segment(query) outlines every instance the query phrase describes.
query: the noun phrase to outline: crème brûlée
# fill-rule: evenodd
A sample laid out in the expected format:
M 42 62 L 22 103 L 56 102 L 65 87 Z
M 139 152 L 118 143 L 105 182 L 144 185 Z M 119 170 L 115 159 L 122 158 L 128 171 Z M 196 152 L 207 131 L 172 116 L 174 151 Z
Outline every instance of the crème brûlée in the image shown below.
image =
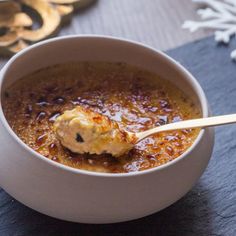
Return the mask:
M 115 134 L 108 127 L 119 125 L 119 129 L 135 133 L 140 132 L 162 125 L 183 120 L 192 119 L 201 117 L 201 111 L 193 98 L 166 79 L 162 78 L 154 73 L 135 66 L 117 62 L 73 62 L 65 64 L 57 65 L 41 69 L 18 80 L 5 89 L 2 99 L 3 111 L 10 126 L 22 141 L 34 150 L 47 158 L 59 163 L 75 168 L 91 171 L 114 173 L 124 173 L 145 170 L 165 164 L 177 158 L 191 146 L 199 133 L 199 129 L 188 129 L 155 134 L 134 145 L 129 152 L 125 152 L 122 148 L 118 150 L 120 155 L 118 159 L 110 154 L 100 152 L 99 147 L 83 146 L 83 152 L 79 153 L 72 151 L 85 140 L 83 125 L 90 125 L 91 130 L 98 129 L 95 133 L 88 134 L 93 141 L 104 142 L 104 150 L 111 152 L 116 151 L 118 147 L 109 145 L 103 141 L 110 138 Z M 98 127 L 94 127 L 85 120 L 82 126 L 76 119 L 85 119 L 77 112 L 80 108 L 103 116 L 108 118 Z M 60 116 L 64 117 L 60 121 L 61 131 L 55 131 L 55 127 Z M 71 129 L 66 130 L 68 124 L 76 128 L 73 133 Z M 123 143 L 124 137 L 120 136 L 116 143 Z M 70 145 L 70 149 L 64 147 L 65 142 Z M 96 133 L 103 133 L 102 137 L 98 137 Z M 88 151 L 94 153 L 89 155 Z M 111 126 L 107 125 L 109 121 Z

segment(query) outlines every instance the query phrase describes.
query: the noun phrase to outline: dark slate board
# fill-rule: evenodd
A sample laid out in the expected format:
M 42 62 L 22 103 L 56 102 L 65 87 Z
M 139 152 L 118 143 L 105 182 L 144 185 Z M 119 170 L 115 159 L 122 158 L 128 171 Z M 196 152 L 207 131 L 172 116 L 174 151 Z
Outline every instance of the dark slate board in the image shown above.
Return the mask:
M 51 218 L 38 213 L 24 206 L 12 198 L 2 190 L 0 192 L 0 235 L 94 235 L 98 236 L 103 235 L 113 235 L 117 236 L 130 235 L 144 235 L 151 236 L 155 235 L 191 236 L 211 235 L 218 236 L 222 235 L 231 236 L 236 235 L 236 125 L 225 127 L 217 128 L 216 137 L 216 142 L 213 156 L 207 169 L 195 187 L 184 197 L 176 203 L 168 208 L 154 215 L 130 222 L 106 225 L 91 225 L 70 223 Z M 203 40 L 188 44 L 168 52 L 173 57 L 188 68 L 196 77 L 206 92 L 213 114 L 217 114 L 236 113 L 236 63 L 231 62 L 229 56 L 231 50 L 236 47 L 236 43 L 232 42 L 230 46 L 226 47 L 225 45 L 217 46 L 214 42 L 212 37 Z

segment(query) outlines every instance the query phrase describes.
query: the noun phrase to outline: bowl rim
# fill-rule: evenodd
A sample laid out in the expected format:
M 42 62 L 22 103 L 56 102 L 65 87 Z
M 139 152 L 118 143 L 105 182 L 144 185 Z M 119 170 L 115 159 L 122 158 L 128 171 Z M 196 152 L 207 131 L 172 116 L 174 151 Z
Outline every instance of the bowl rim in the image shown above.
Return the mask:
M 189 153 L 193 151 L 202 139 L 206 129 L 201 129 L 197 137 L 194 141 L 192 145 L 182 154 L 178 157 L 171 161 L 162 165 L 152 168 L 140 171 L 131 172 L 125 173 L 108 173 L 91 171 L 79 169 L 62 164 L 49 159 L 35 151 L 22 141 L 16 134 L 12 129 L 8 123 L 3 111 L 2 106 L 2 97 L 1 95 L 3 82 L 5 78 L 5 75 L 8 70 L 14 63 L 16 59 L 27 53 L 28 53 L 36 48 L 45 46 L 45 45 L 60 41 L 75 39 L 79 40 L 80 38 L 87 39 L 101 39 L 119 42 L 120 43 L 127 43 L 131 45 L 141 47 L 159 55 L 163 59 L 169 62 L 171 66 L 181 72 L 183 76 L 187 78 L 190 82 L 193 87 L 194 91 L 197 96 L 199 100 L 202 111 L 202 117 L 208 117 L 209 115 L 208 104 L 206 96 L 202 88 L 198 82 L 195 78 L 187 69 L 174 59 L 169 56 L 165 53 L 152 47 L 140 42 L 133 40 L 127 39 L 120 37 L 109 36 L 105 35 L 89 34 L 85 34 L 81 35 L 76 35 L 62 36 L 45 40 L 37 43 L 26 48 L 22 50 L 13 56 L 4 66 L 1 70 L 0 75 L 0 121 L 13 139 L 22 147 L 32 155 L 47 163 L 63 170 L 71 172 L 75 174 L 79 174 L 98 177 L 128 177 L 139 176 L 149 174 L 154 172 L 163 170 L 174 165 L 182 160 L 187 157 Z

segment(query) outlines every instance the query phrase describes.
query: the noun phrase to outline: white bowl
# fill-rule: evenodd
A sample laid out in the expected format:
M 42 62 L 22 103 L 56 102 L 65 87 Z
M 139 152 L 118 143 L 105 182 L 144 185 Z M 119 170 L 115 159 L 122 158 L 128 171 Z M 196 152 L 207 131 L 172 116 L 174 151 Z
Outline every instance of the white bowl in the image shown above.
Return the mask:
M 180 157 L 162 166 L 140 172 L 115 174 L 98 173 L 75 169 L 52 161 L 35 152 L 19 139 L 9 126 L 1 108 L 0 107 L 0 151 L 1 155 L 0 162 L 0 184 L 2 188 L 15 198 L 24 204 L 42 213 L 58 218 L 70 221 L 88 223 L 109 223 L 126 221 L 142 217 L 159 211 L 175 202 L 190 190 L 202 174 L 207 165 L 211 155 L 214 141 L 214 134 L 212 129 L 202 130 L 193 145 Z M 21 77 L 41 68 L 60 63 L 71 61 L 121 61 L 136 65 L 155 72 L 164 78 L 169 79 L 199 103 L 204 117 L 208 117 L 208 107 L 206 98 L 203 91 L 193 76 L 175 61 L 163 53 L 138 43 L 116 38 L 101 36 L 72 36 L 68 37 L 55 38 L 33 45 L 14 56 L 3 68 L 0 75 L 0 93 L 3 94 L 5 88 Z M 37 80 L 34 85 L 37 86 Z

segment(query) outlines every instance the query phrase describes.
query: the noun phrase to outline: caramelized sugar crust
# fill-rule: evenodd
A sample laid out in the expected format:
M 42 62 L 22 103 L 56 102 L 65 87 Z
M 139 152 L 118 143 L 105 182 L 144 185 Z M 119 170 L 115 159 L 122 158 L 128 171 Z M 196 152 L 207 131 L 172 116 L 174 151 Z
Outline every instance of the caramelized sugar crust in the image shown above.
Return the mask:
M 53 124 L 56 118 L 66 110 L 73 109 L 78 105 L 100 113 L 118 122 L 129 131 L 138 132 L 154 127 L 177 121 L 201 117 L 201 112 L 195 103 L 174 85 L 160 78 L 156 74 L 122 63 L 84 62 L 76 62 L 62 65 L 58 65 L 40 70 L 19 80 L 8 88 L 3 96 L 3 109 L 6 117 L 11 127 L 20 138 L 29 146 L 37 152 L 54 161 L 76 168 L 93 171 L 115 173 L 140 171 L 162 165 L 175 159 L 188 149 L 197 137 L 199 130 L 184 130 L 158 134 L 148 137 L 139 143 L 126 155 L 119 158 L 115 158 L 107 154 L 98 155 L 82 154 L 75 154 L 64 148 L 57 139 L 53 131 Z

